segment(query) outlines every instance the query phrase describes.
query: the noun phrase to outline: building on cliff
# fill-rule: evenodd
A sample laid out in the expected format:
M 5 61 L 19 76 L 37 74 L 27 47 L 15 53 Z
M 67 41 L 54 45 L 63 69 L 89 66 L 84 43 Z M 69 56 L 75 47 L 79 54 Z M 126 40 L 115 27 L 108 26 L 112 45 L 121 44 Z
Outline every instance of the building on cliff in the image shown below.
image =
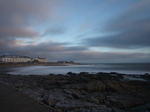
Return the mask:
M 35 62 L 36 59 L 34 59 L 27 56 L 17 56 L 17 55 L 3 55 L 3 56 L 0 56 L 0 63 L 32 63 Z M 46 62 L 46 59 L 44 58 L 38 60 L 38 62 Z M 40 58 L 38 57 L 38 58 Z M 43 59 L 43 60 L 42 60 Z
M 41 58 L 37 57 L 36 60 L 38 62 L 42 63 L 46 63 L 47 62 L 46 58 Z

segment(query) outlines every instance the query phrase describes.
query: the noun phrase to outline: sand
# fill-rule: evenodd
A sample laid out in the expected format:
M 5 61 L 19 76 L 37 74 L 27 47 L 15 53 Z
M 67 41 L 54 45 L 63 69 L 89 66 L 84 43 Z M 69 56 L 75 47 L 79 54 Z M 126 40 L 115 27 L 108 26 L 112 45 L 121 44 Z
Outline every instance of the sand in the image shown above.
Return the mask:
M 0 112 L 50 112 L 47 108 L 41 105 L 30 99 L 25 95 L 15 90 L 14 89 L 9 87 L 5 85 L 0 83 Z

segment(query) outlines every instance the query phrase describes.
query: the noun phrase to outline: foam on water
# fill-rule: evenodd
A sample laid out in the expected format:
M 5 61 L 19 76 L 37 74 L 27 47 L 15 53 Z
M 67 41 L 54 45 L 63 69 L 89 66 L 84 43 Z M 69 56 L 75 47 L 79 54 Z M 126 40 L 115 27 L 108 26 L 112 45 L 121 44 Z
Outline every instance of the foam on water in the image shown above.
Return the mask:
M 11 72 L 7 72 L 10 74 L 14 74 L 29 75 L 33 74 L 37 75 L 41 75 L 58 74 L 64 74 L 64 75 L 69 72 L 79 73 L 80 72 L 90 72 L 94 73 L 101 72 L 115 72 L 129 74 L 141 74 L 139 75 L 146 73 L 150 73 L 150 64 L 141 64 L 143 65 L 139 64 L 97 64 L 95 65 L 79 65 L 63 66 L 35 66 L 21 67 L 11 68 Z

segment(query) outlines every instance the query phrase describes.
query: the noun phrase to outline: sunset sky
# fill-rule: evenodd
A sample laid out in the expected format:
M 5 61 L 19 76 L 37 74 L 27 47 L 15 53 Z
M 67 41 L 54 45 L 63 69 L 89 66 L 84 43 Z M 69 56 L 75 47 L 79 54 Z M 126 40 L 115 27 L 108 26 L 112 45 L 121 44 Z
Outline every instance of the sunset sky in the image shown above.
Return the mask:
M 141 63 L 150 62 L 150 0 L 0 0 L 0 55 L 19 55 L 28 56 L 33 58 L 38 57 L 47 58 L 48 61 L 68 61 L 72 60 L 77 62 L 86 63 Z

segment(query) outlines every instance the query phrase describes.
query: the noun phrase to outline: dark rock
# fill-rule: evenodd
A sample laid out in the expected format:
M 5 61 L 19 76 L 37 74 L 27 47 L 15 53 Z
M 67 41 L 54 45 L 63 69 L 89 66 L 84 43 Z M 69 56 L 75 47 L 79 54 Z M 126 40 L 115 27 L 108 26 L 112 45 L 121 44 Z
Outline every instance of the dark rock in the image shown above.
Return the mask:
M 57 102 L 55 106 L 55 108 L 58 108 L 64 111 L 64 112 L 74 110 L 72 109 L 86 108 L 84 109 L 91 107 L 97 107 L 99 106 L 92 103 L 87 102 L 83 102 L 79 100 L 72 100 L 74 101 L 70 100 L 64 100 L 66 101 Z
M 126 109 L 140 105 L 142 105 L 150 102 L 150 95 L 149 97 L 150 91 L 150 82 L 148 81 L 122 81 L 118 80 L 122 77 L 123 74 L 119 74 L 115 77 L 110 77 L 110 73 L 106 73 L 90 74 L 82 73 L 78 75 L 74 73 L 70 72 L 71 76 L 63 75 L 49 75 L 45 76 L 33 75 L 28 76 L 18 75 L 14 75 L 0 74 L 0 82 L 6 84 L 11 87 L 17 89 L 17 91 L 25 93 L 26 95 L 35 100 L 39 103 L 42 104 L 46 104 L 48 108 L 49 108 L 55 112 L 68 112 L 66 111 L 75 112 L 79 111 L 92 112 L 110 112 L 112 111 L 119 112 L 123 111 L 120 109 Z M 150 76 L 141 75 L 141 77 L 146 79 Z M 102 106 L 102 104 L 108 105 L 106 106 Z
M 74 98 L 79 99 L 80 99 L 81 96 L 76 92 L 73 92 L 72 95 Z
M 90 100 L 89 98 L 89 102 L 94 103 L 98 105 L 99 103 L 99 101 L 97 99 L 93 98 L 91 98 Z
M 54 106 L 56 102 L 54 101 L 53 97 L 49 95 L 45 95 L 43 98 L 45 103 L 50 106 Z
M 68 72 L 67 74 L 71 76 L 77 76 L 77 74 L 76 73 Z
M 79 75 L 86 75 L 90 72 L 80 72 Z

